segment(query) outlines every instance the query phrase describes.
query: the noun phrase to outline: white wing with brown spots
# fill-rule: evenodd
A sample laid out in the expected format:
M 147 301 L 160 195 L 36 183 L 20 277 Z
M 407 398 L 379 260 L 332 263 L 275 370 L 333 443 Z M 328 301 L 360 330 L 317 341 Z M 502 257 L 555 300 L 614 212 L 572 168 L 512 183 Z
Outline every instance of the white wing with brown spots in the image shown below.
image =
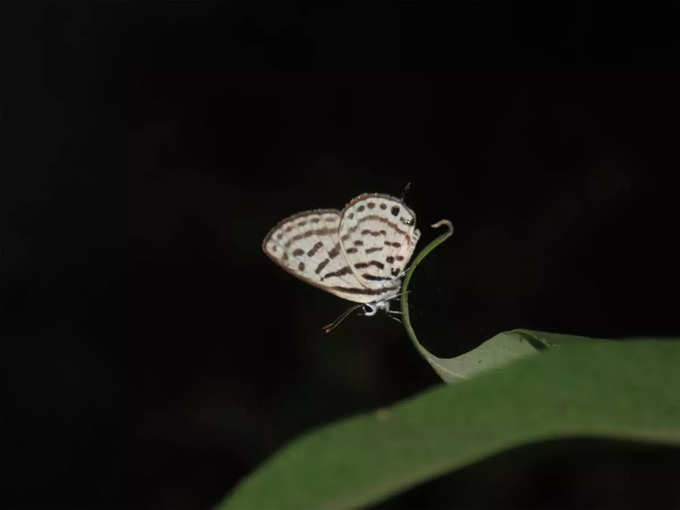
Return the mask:
M 263 250 L 273 261 L 298 278 L 345 299 L 360 303 L 368 303 L 382 300 L 389 295 L 379 288 L 364 285 L 357 277 L 346 260 L 339 238 L 339 233 L 341 218 L 340 211 L 329 209 L 318 209 L 299 213 L 282 220 L 268 233 L 263 242 Z
M 421 232 L 415 227 L 415 213 L 399 199 L 383 194 L 363 194 L 354 199 L 341 211 L 340 228 L 340 244 L 350 267 L 361 284 L 370 289 L 392 289 L 393 294 L 397 294 L 401 284 L 400 278 L 414 251 Z

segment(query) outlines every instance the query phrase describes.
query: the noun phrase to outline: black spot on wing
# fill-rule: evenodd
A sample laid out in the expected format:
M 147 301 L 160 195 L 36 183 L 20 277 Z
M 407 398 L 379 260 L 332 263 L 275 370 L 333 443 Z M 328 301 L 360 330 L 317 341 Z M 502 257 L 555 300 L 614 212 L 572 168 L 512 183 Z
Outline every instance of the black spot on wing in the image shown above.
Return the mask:
M 314 256 L 319 249 L 323 247 L 323 243 L 319 241 L 307 252 L 307 255 L 310 257 Z
M 352 271 L 350 267 L 349 266 L 345 266 L 339 270 L 327 273 L 321 277 L 322 282 L 325 278 L 333 277 L 337 277 L 342 276 L 346 274 L 350 274 Z
M 315 270 L 315 273 L 318 274 L 327 266 L 331 259 L 327 258 L 319 264 Z
M 391 281 L 395 278 L 388 277 L 376 276 L 369 274 L 361 274 L 362 278 L 372 281 Z
M 354 265 L 354 269 L 359 269 L 366 268 L 370 266 L 374 266 L 380 269 L 384 269 L 384 264 L 378 261 L 374 260 L 367 263 L 365 262 L 358 263 Z

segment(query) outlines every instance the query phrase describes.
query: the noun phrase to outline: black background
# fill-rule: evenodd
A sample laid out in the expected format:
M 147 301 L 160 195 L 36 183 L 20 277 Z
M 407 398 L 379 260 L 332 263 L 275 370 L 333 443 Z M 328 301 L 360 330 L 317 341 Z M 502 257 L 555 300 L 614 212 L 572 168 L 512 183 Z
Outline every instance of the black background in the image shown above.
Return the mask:
M 676 335 L 677 191 L 672 179 L 678 170 L 678 75 L 648 72 L 674 63 L 673 10 L 648 12 L 571 7 L 511 8 L 463 1 L 452 14 L 427 13 L 406 4 L 334 9 L 312 6 L 178 2 L 139 6 L 111 3 L 26 7 L 9 33 L 18 70 L 9 76 L 7 117 L 13 136 L 5 149 L 14 170 L 2 191 L 7 210 L 2 253 L 2 329 L 8 393 L 6 439 L 14 459 L 9 500 L 13 509 L 45 505 L 90 508 L 208 508 L 285 442 L 318 425 L 405 399 L 440 382 L 411 346 L 401 326 L 383 316 L 350 319 L 329 336 L 319 330 L 349 304 L 294 279 L 266 258 L 259 247 L 264 235 L 281 218 L 304 209 L 341 207 L 364 191 L 398 194 L 411 181 L 406 200 L 418 215 L 422 247 L 437 235 L 428 225 L 446 217 L 457 227 L 453 237 L 429 256 L 413 278 L 411 302 L 414 325 L 424 344 L 441 357 L 463 353 L 500 331 L 520 327 L 593 336 Z M 587 440 L 536 445 L 505 453 L 385 503 L 384 508 L 427 507 L 640 507 L 680 505 L 672 468 L 680 461 L 677 449 Z M 336 69 L 421 69 L 432 66 L 459 72 L 398 74 L 340 73 Z M 312 68 L 327 71 L 305 74 L 277 71 Z

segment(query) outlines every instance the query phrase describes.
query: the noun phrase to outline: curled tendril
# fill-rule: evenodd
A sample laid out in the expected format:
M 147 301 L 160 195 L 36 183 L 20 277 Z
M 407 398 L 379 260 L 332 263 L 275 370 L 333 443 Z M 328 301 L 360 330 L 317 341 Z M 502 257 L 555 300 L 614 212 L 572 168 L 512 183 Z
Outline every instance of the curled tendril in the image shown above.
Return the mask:
M 402 318 L 404 326 L 411 340 L 415 347 L 426 360 L 430 361 L 433 357 L 420 343 L 411 324 L 408 305 L 408 286 L 415 269 L 419 264 L 429 253 L 453 234 L 454 229 L 452 223 L 447 219 L 443 219 L 431 225 L 432 228 L 438 228 L 445 225 L 448 230 L 428 244 L 418 255 L 412 263 L 407 273 L 402 286 L 401 305 Z

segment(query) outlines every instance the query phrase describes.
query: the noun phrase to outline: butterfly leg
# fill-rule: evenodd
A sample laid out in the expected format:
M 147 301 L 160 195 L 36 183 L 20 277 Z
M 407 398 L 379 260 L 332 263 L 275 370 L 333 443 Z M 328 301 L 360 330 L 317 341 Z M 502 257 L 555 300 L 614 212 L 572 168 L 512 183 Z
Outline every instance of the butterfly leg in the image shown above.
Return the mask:
M 400 318 L 399 320 L 399 318 L 392 315 L 388 314 L 388 318 L 389 317 L 397 322 L 401 324 L 402 322 Z
M 392 301 L 391 300 L 386 302 L 385 312 L 387 313 L 388 317 L 393 318 L 391 319 L 395 320 L 400 323 L 403 322 L 397 317 L 394 316 L 396 315 L 402 315 L 402 312 L 398 310 L 392 310 L 390 307 Z

